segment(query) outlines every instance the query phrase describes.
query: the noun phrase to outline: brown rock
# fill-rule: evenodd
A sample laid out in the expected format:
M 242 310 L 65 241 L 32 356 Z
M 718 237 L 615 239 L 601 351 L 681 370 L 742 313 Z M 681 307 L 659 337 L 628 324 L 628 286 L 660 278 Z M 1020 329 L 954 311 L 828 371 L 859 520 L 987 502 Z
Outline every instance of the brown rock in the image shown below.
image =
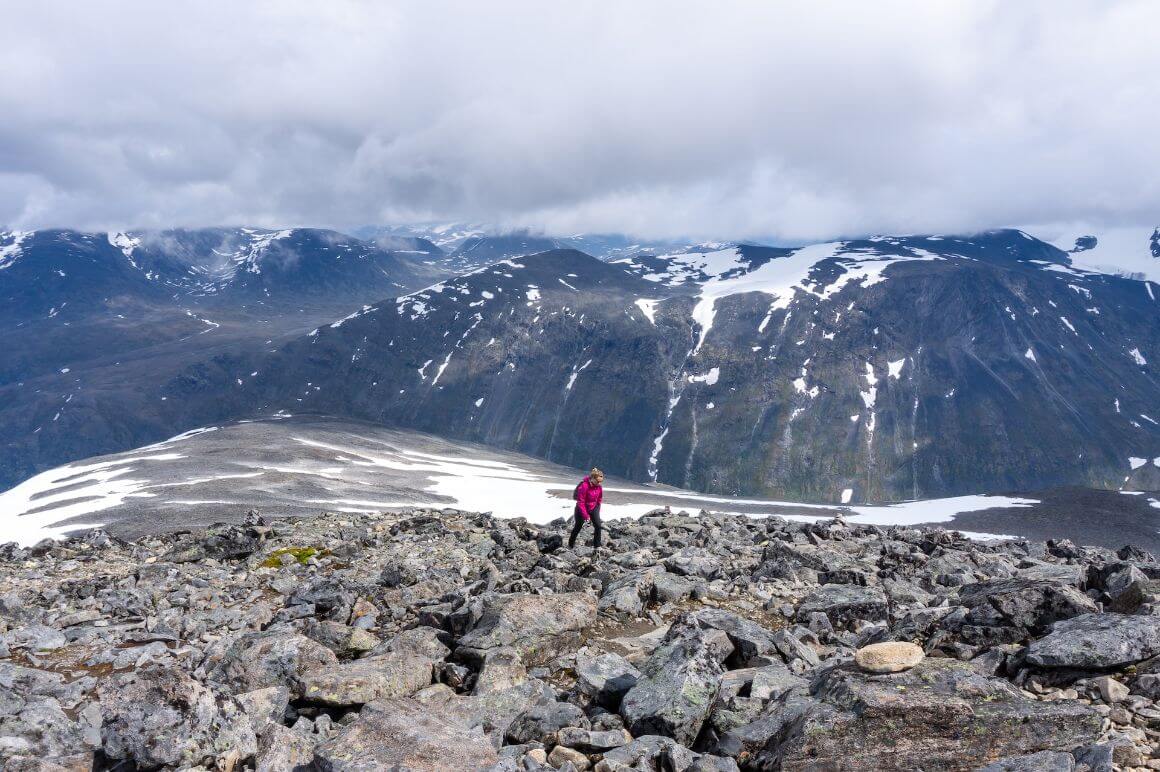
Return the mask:
M 921 647 L 909 642 L 883 642 L 866 646 L 858 650 L 855 655 L 855 662 L 862 670 L 872 673 L 895 673 L 909 669 L 919 664 L 924 658 L 924 653 Z

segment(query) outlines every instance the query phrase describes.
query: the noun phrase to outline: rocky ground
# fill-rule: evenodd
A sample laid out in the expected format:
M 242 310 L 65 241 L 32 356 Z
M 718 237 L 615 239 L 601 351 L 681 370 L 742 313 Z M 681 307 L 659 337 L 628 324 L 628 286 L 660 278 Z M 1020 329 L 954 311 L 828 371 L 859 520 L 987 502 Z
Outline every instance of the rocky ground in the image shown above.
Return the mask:
M 121 541 L 101 532 L 30 548 L 0 547 L 0 770 L 178 769 L 257 770 L 676 770 L 1065 770 L 1160 769 L 1160 563 L 1144 550 L 1078 547 L 1068 542 L 975 543 L 947 531 L 667 512 L 608 524 L 610 547 L 566 549 L 564 521 L 541 526 L 450 510 L 412 510 L 400 514 L 342 515 L 267 523 L 253 513 L 244 524 Z

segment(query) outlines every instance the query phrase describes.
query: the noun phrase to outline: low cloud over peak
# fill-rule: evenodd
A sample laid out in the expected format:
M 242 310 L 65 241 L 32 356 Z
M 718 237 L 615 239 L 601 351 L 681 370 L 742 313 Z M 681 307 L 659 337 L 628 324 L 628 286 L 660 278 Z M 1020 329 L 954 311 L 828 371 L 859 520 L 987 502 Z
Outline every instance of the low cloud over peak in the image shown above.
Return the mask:
M 1160 97 L 1158 93 L 1160 7 L 1151 2 L 903 2 L 807 4 L 644 2 L 618 4 L 517 2 L 203 2 L 178 6 L 139 1 L 74 3 L 51 1 L 9 8 L 0 65 L 0 222 L 11 226 L 100 228 L 232 224 L 350 226 L 405 220 L 485 220 L 558 232 L 629 231 L 643 236 L 768 237 L 795 242 L 877 232 L 969 231 L 1009 224 L 1082 220 L 1116 227 L 1160 222 Z

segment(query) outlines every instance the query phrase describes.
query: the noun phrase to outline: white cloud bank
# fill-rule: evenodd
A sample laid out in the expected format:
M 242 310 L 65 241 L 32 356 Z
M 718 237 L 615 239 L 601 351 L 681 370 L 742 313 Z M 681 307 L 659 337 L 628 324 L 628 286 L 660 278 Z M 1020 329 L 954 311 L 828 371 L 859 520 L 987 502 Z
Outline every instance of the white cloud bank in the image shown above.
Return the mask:
M 798 242 L 875 232 L 964 231 L 1017 223 L 1086 221 L 1108 226 L 1153 226 L 1160 220 L 1160 46 L 1160 6 L 1150 0 L 978 0 L 799 3 L 715 2 L 547 3 L 537 0 L 378 3 L 367 0 L 163 3 L 146 0 L 46 0 L 6 6 L 0 72 L 0 223 L 15 227 L 67 226 L 93 229 L 221 224 L 350 226 L 402 220 L 469 219 L 541 227 L 554 232 L 617 230 L 648 236 L 774 237 Z

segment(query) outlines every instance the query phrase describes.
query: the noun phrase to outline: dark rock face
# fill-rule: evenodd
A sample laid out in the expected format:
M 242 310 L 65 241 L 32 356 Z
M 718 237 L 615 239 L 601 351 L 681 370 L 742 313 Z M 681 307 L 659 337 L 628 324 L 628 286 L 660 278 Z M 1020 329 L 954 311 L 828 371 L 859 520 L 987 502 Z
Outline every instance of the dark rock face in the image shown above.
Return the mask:
M 1023 696 L 1015 687 L 1000 679 L 981 676 L 966 663 L 929 658 L 914 669 L 886 676 L 867 675 L 844 665 L 824 675 L 814 689 L 816 703 L 788 728 L 775 754 L 783 769 L 810 769 L 818 765 L 838 769 L 914 769 L 928 766 L 940 769 L 970 769 L 995 757 L 1047 750 L 1064 751 L 1097 738 L 1102 720 L 1084 706 L 1059 702 L 1044 704 Z
M 960 636 L 969 643 L 1012 643 L 1034 635 L 1042 635 L 1058 620 L 1098 611 L 1094 602 L 1075 588 L 1050 581 L 1021 579 L 992 580 L 964 586 L 959 593 L 961 602 L 970 610 L 961 621 Z
M 758 770 L 1153 768 L 1160 759 L 1160 608 L 1154 595 L 1142 594 L 1132 615 L 1092 609 L 1092 598 L 1115 597 L 1156 570 L 1152 556 L 1134 547 L 1113 551 L 1067 543 L 975 542 L 942 530 L 872 527 L 837 519 L 816 523 L 662 511 L 606 525 L 612 549 L 540 549 L 569 523 L 538 525 L 448 509 L 279 521 L 251 517 L 243 530 L 169 533 L 125 542 L 96 533 L 30 549 L 0 548 L 0 764 L 13 770 L 102 768 L 283 770 L 474 769 L 514 772 L 554 769 L 715 771 Z M 678 553 L 714 567 L 711 572 L 670 573 L 664 563 Z M 305 544 L 315 550 L 304 562 L 269 558 Z M 819 585 L 824 572 L 860 581 Z M 773 560 L 787 570 L 770 577 Z
M 1057 623 L 1049 634 L 1031 644 L 1027 652 L 1027 660 L 1032 664 L 1044 667 L 1065 667 L 1085 669 L 1104 669 L 1131 664 L 1160 655 L 1160 615 L 1129 616 L 1108 613 L 1083 615 Z

